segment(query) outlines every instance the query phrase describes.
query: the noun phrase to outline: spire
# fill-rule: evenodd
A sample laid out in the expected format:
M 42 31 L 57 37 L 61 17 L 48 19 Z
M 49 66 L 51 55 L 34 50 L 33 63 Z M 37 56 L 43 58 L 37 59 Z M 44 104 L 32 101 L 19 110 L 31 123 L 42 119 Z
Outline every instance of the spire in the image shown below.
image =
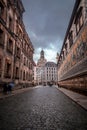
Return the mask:
M 44 59 L 44 52 L 42 48 L 40 55 L 40 58 L 43 59 Z

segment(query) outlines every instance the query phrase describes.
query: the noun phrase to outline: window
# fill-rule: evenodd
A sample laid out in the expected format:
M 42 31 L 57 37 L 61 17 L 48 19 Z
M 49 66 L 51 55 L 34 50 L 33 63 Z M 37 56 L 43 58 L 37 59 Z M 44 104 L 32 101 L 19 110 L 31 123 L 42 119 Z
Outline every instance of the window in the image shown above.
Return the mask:
M 0 16 L 3 18 L 4 11 L 4 7 L 2 3 L 0 1 Z
M 73 42 L 73 33 L 72 30 L 69 34 L 69 40 L 70 48 L 72 46 Z
M 2 59 L 0 57 L 0 70 L 2 67 Z
M 20 79 L 22 79 L 22 69 L 20 72 Z
M 25 80 L 25 70 L 23 73 L 23 80 Z
M 78 34 L 79 30 L 79 22 L 77 20 L 76 25 L 76 34 Z
M 26 80 L 28 80 L 28 71 L 26 74 Z
M 4 46 L 3 42 L 4 44 L 4 38 L 3 34 L 4 34 L 2 30 L 0 28 L 0 46 L 4 47 L 2 46 Z
M 11 62 L 10 64 L 9 60 L 7 60 L 5 66 L 5 78 L 11 78 Z
M 75 21 L 76 29 L 76 34 L 78 34 L 83 24 L 83 18 L 82 11 L 82 7 L 80 7 L 79 11 L 77 13 Z
M 11 65 L 12 64 L 7 63 L 7 75 L 11 76 L 10 75 L 10 73 L 11 69 L 10 71 Z
M 21 40 L 22 42 L 22 33 L 20 29 L 19 30 L 19 37 Z
M 13 24 L 12 19 L 13 18 L 9 17 L 9 27 L 12 32 L 13 29 Z
M 19 59 L 20 57 L 20 48 L 18 46 L 16 49 L 16 54 Z
M 79 20 L 80 28 L 82 27 L 83 23 L 82 12 L 81 12 Z
M 1 16 L 2 9 L 1 4 L 0 7 L 0 14 Z
M 2 70 L 2 57 L 0 57 L 0 76 L 1 78 Z
M 15 72 L 15 78 L 18 79 L 19 79 L 19 67 L 16 67 Z
M 10 39 L 9 38 L 7 45 L 7 51 L 11 53 L 12 55 L 13 51 L 13 41 Z
M 64 51 L 62 51 L 62 60 L 64 60 Z

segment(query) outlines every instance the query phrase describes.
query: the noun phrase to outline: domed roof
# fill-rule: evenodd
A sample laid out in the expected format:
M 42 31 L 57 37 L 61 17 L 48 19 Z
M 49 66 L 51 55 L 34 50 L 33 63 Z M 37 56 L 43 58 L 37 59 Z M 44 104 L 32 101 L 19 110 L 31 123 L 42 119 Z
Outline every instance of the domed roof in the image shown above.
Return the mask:
M 44 53 L 43 49 L 42 48 L 41 53 Z

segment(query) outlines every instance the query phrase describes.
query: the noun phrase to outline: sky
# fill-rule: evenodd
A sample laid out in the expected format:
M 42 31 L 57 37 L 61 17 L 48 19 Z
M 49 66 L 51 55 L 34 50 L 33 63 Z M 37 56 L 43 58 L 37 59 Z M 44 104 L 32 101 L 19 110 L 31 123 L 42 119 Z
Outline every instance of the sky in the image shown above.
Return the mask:
M 22 0 L 23 6 L 24 4 L 25 11 L 23 15 L 23 19 L 26 30 L 34 47 L 34 60 L 37 64 L 37 61 L 40 57 L 40 51 L 43 49 L 45 53 L 45 59 L 46 57 L 47 61 L 51 61 L 56 62 L 56 56 L 57 52 L 60 53 L 63 43 L 65 35 L 70 19 L 72 12 L 74 6 L 75 0 Z

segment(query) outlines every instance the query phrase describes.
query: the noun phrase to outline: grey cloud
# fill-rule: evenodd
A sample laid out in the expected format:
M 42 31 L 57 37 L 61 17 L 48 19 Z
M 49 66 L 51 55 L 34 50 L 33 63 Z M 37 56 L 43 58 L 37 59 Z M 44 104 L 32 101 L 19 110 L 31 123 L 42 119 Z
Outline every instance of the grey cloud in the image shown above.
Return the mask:
M 45 48 L 50 48 L 50 44 L 53 44 L 54 47 L 58 48 L 58 50 L 61 49 L 61 48 L 65 34 L 66 30 L 68 26 L 69 21 L 74 4 L 75 0 L 22 0 L 26 11 L 24 14 L 24 20 L 25 26 L 29 35 L 33 45 L 34 45 L 35 49 L 39 48 L 39 47 L 44 49 Z M 59 41 L 58 43 L 56 42 Z
M 24 4 L 26 8 L 25 19 L 26 17 L 25 22 L 27 18 L 28 22 L 28 23 L 30 27 L 31 27 L 34 32 L 40 35 L 42 34 L 43 35 L 54 35 L 52 34 L 60 35 L 63 39 L 63 35 L 64 37 L 66 27 L 69 21 L 69 16 L 70 18 L 71 13 L 70 13 L 73 7 L 72 5 L 73 1 L 74 0 L 68 0 L 64 1 L 58 0 L 23 0 Z M 62 31 L 59 31 L 60 30 Z

